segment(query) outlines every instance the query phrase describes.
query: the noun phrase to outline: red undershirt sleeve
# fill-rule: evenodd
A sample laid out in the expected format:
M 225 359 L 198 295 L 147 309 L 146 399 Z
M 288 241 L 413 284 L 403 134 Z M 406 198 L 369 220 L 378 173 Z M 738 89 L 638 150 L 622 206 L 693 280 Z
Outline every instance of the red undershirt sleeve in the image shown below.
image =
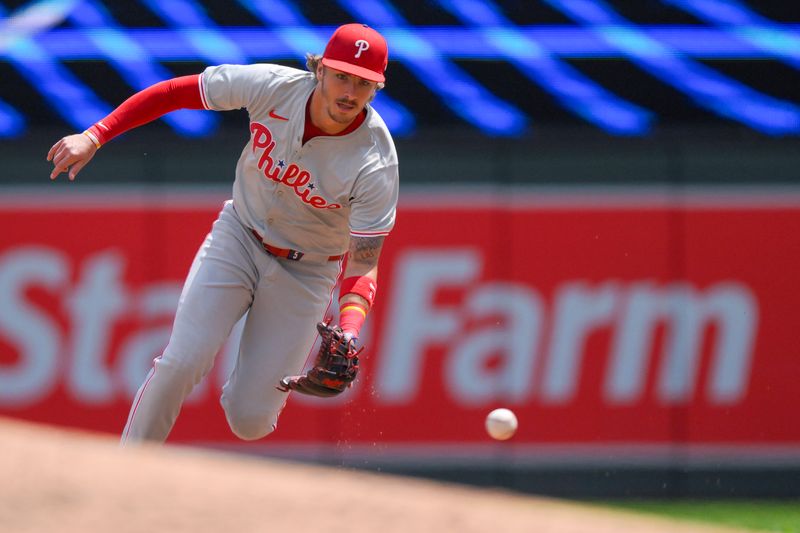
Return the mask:
M 107 116 L 90 127 L 86 132 L 98 146 L 106 143 L 115 137 L 129 130 L 152 121 L 172 111 L 180 109 L 204 109 L 200 92 L 200 75 L 196 74 L 163 81 L 153 85 L 135 94 L 129 98 Z

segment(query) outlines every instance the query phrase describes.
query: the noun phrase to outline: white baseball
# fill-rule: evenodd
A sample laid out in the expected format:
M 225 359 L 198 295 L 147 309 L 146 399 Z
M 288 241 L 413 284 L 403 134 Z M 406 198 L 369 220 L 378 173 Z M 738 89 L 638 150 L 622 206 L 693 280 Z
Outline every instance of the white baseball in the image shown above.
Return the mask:
M 506 440 L 512 437 L 515 433 L 518 427 L 518 423 L 516 415 L 510 410 L 506 408 L 499 408 L 490 412 L 487 416 L 485 422 L 486 431 L 491 437 L 497 440 Z

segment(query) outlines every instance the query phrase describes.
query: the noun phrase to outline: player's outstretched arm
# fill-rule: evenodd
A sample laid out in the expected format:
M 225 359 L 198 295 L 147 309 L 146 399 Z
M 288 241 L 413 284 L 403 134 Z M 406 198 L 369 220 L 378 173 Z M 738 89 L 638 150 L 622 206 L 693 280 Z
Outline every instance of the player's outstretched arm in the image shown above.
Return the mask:
M 97 147 L 93 141 L 85 134 L 74 134 L 62 138 L 51 147 L 47 155 L 47 161 L 52 161 L 54 166 L 53 170 L 50 175 L 51 180 L 56 179 L 58 175 L 64 172 L 68 172 L 69 180 L 73 181 L 80 171 L 94 156 L 97 151 Z
M 64 137 L 53 146 L 48 153 L 47 160 L 55 163 L 50 178 L 54 179 L 62 172 L 69 170 L 69 179 L 74 180 L 78 172 L 91 160 L 98 148 L 124 132 L 152 121 L 172 111 L 180 109 L 205 109 L 200 92 L 200 75 L 189 75 L 159 82 L 131 96 L 110 114 L 90 127 L 83 133 Z

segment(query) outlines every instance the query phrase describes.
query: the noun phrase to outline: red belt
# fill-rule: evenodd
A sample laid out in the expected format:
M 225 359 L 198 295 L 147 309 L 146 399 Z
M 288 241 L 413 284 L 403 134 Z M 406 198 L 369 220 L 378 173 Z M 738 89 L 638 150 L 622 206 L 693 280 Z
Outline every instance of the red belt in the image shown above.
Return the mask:
M 286 249 L 273 246 L 264 242 L 260 234 L 253 229 L 249 230 L 261 244 L 265 251 L 271 255 L 295 261 L 301 260 L 305 253 L 290 249 Z M 328 261 L 337 261 L 345 255 L 343 253 L 338 255 L 332 255 L 327 258 Z

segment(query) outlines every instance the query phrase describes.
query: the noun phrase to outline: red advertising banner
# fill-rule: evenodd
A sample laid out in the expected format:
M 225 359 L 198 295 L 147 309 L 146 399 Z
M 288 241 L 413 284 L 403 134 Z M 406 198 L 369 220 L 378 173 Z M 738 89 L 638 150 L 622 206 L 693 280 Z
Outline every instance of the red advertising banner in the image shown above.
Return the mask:
M 262 445 L 330 445 L 347 448 L 486 445 L 483 418 L 495 406 L 512 408 L 521 423 L 513 443 L 523 448 L 614 445 L 739 447 L 796 450 L 800 447 L 800 425 L 794 424 L 800 349 L 800 195 L 715 192 L 617 194 L 579 189 L 575 192 L 517 191 L 512 194 L 408 194 L 402 199 L 397 224 L 382 255 L 379 295 L 363 341 L 367 347 L 358 384 L 340 398 L 320 401 L 292 395 L 276 430 Z M 225 198 L 218 196 L 112 193 L 62 197 L 3 192 L 0 208 L 0 366 L 0 414 L 110 432 L 121 432 L 133 395 L 167 339 L 184 275 Z M 187 401 L 170 441 L 236 444 L 217 401 L 236 352 L 235 332 L 212 372 Z

